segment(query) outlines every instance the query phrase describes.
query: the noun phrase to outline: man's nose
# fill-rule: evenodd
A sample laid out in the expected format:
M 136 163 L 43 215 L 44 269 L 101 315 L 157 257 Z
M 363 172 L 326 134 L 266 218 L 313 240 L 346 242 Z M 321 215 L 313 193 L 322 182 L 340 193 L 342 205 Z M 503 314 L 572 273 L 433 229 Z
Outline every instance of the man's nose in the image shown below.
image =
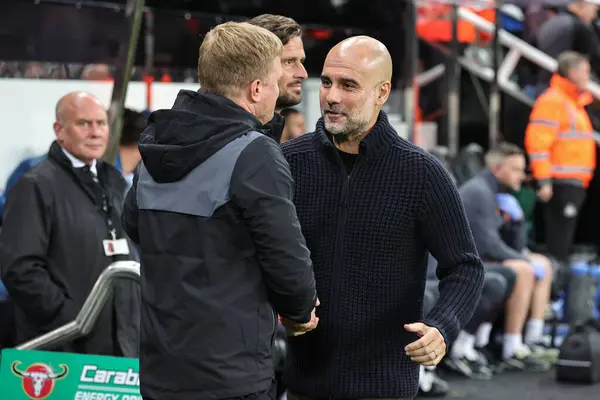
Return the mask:
M 328 91 L 326 95 L 326 100 L 329 105 L 336 104 L 340 102 L 340 91 L 335 88 L 335 86 L 332 86 Z
M 305 80 L 308 78 L 308 74 L 305 67 L 302 63 L 299 63 L 296 69 L 294 76 L 295 79 L 300 79 L 304 81 Z
M 105 124 L 93 123 L 92 122 L 90 131 L 93 136 L 98 136 L 102 135 L 102 134 L 106 128 Z

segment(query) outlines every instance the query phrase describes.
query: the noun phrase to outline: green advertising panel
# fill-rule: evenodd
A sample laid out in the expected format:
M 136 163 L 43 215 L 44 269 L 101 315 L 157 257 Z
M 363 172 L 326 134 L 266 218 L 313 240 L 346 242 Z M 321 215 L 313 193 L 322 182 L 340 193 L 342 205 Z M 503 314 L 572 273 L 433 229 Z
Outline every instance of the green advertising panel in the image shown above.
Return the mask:
M 139 361 L 135 359 L 37 351 L 21 351 L 8 349 L 2 351 L 0 363 L 0 394 L 1 399 L 21 400 L 142 400 L 139 390 Z

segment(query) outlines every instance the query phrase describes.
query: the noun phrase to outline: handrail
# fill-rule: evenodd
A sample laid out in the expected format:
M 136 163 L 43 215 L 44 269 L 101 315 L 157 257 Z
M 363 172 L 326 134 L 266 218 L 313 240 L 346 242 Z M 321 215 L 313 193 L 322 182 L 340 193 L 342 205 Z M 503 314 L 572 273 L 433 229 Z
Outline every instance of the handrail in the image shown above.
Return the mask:
M 439 78 L 444 75 L 445 71 L 445 66 L 442 64 L 438 64 L 429 70 L 422 72 L 415 77 L 415 82 L 418 87 L 422 87 L 426 86 Z
M 107 301 L 114 290 L 116 281 L 122 279 L 132 279 L 139 282 L 140 276 L 140 263 L 133 261 L 118 261 L 109 265 L 101 274 L 92 289 L 75 320 L 68 323 L 50 332 L 35 338 L 16 347 L 17 350 L 30 350 L 54 348 L 73 340 L 86 335 L 92 331 L 98 320 L 100 314 Z
M 528 59 L 534 63 L 550 72 L 554 72 L 557 67 L 557 61 L 538 49 L 504 30 L 500 30 L 498 38 L 502 44 L 513 50 L 519 51 L 520 55 Z M 465 8 L 459 7 L 458 12 L 459 18 L 466 20 L 487 33 L 494 34 L 495 30 L 494 24 Z M 596 99 L 600 99 L 600 85 L 594 82 L 589 82 L 587 89 Z M 505 71 L 506 74 L 513 71 Z
M 508 74 L 504 73 L 502 65 L 499 71 L 498 82 L 501 89 L 514 98 L 527 105 L 532 106 L 534 101 L 522 92 L 516 83 L 510 80 Z M 461 66 L 472 74 L 487 82 L 492 82 L 494 78 L 494 72 L 491 67 L 480 65 L 474 62 L 468 58 L 463 56 L 459 56 L 458 61 Z M 445 74 L 445 65 L 440 64 L 420 74 L 416 78 L 417 84 L 427 85 Z M 450 49 L 439 43 L 425 41 L 431 46 L 449 57 L 452 56 Z M 511 56 L 511 62 L 513 61 Z

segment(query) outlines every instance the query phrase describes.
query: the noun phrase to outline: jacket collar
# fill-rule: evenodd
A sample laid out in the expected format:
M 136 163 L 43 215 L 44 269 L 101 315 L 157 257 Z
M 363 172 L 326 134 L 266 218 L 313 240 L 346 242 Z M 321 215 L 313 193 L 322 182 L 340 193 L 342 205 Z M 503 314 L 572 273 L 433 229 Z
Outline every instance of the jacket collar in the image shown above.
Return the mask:
M 551 79 L 550 84 L 550 88 L 557 90 L 581 106 L 585 106 L 591 103 L 593 99 L 591 95 L 587 92 L 581 92 L 578 87 L 567 79 L 557 74 L 554 74 Z
M 66 149 L 62 148 L 63 153 L 64 153 L 71 162 L 72 166 L 75 168 L 82 168 L 86 166 L 86 164 L 82 161 L 77 158 L 67 151 Z M 97 176 L 97 160 L 94 159 L 89 167 L 90 170 L 93 174 Z
M 275 113 L 271 121 L 266 124 L 262 126 L 261 130 L 263 133 L 279 143 L 281 142 L 282 133 L 285 126 L 285 118 L 277 113 Z
M 480 175 L 485 182 L 488 187 L 492 190 L 494 194 L 503 193 L 508 193 L 512 191 L 509 188 L 497 179 L 489 168 L 485 168 L 480 174 Z
M 371 130 L 360 143 L 359 148 L 359 154 L 369 157 L 375 156 L 387 150 L 400 139 L 398 134 L 389 122 L 387 115 L 384 111 L 380 111 L 377 121 Z M 319 147 L 324 150 L 335 150 L 336 148 L 332 141 L 331 136 L 326 130 L 324 125 L 323 118 L 320 118 L 317 123 L 316 129 L 314 137 Z
M 73 170 L 79 167 L 83 166 L 83 163 L 67 152 L 61 147 L 57 141 L 54 141 L 51 145 L 48 154 L 48 158 L 67 170 Z
M 124 192 L 126 188 L 126 182 L 119 172 L 111 165 L 101 160 L 97 160 L 95 165 L 96 167 L 99 179 L 108 187 L 114 188 L 115 190 Z M 76 182 L 82 186 L 87 191 L 78 173 L 76 173 L 76 168 L 73 164 L 72 160 L 67 155 L 57 141 L 54 141 L 51 145 L 47 157 L 50 161 L 55 163 L 62 168 L 74 178 Z

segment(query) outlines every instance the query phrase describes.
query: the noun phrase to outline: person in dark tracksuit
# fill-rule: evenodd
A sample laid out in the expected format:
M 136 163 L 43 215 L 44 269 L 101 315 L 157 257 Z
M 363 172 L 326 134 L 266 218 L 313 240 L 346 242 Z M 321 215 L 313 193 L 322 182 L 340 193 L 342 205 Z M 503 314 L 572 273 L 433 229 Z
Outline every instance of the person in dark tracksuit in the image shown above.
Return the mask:
M 539 29 L 536 39 L 536 47 L 549 56 L 556 59 L 563 53 L 567 51 L 574 51 L 589 57 L 594 74 L 600 73 L 600 42 L 591 24 L 597 17 L 598 5 L 595 1 L 577 0 L 571 2 L 556 15 L 547 20 Z M 549 87 L 553 73 L 541 68 L 538 76 L 536 92 L 538 96 Z
M 293 181 L 286 161 L 277 142 L 261 132 L 262 126 L 272 119 L 278 94 L 277 82 L 281 74 L 282 43 L 275 35 L 262 28 L 245 23 L 228 22 L 211 30 L 201 44 L 198 69 L 201 92 L 181 90 L 172 109 L 153 112 L 140 143 L 141 163 L 126 201 L 123 224 L 130 237 L 140 245 L 142 272 L 142 319 L 140 360 L 141 392 L 144 399 L 160 400 L 213 399 L 271 399 L 273 374 L 273 340 L 277 324 L 277 313 L 288 322 L 292 321 L 301 334 L 316 327 L 315 307 L 318 303 L 311 261 L 292 201 Z

